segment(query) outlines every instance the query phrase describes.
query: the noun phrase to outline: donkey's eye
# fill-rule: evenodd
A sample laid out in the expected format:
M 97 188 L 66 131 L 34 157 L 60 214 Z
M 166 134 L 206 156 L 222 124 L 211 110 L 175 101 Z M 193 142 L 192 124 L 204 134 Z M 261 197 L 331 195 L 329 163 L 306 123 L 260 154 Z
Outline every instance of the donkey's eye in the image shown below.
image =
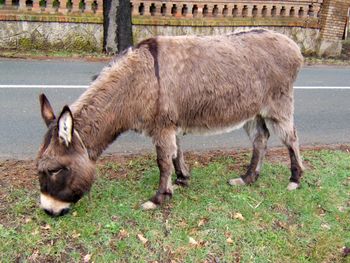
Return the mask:
M 56 175 L 62 171 L 64 169 L 62 168 L 59 168 L 55 169 L 51 169 L 48 171 L 50 175 Z

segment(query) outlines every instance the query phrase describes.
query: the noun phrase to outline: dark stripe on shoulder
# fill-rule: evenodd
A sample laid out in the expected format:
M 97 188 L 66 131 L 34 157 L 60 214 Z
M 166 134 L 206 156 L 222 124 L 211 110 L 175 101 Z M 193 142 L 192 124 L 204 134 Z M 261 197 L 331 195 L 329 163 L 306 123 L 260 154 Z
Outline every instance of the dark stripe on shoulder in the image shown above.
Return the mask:
M 146 45 L 151 54 L 154 60 L 154 64 L 155 74 L 159 82 L 160 77 L 159 74 L 158 51 L 158 43 L 156 38 L 151 38 L 144 40 L 137 45 L 136 48 L 139 48 Z

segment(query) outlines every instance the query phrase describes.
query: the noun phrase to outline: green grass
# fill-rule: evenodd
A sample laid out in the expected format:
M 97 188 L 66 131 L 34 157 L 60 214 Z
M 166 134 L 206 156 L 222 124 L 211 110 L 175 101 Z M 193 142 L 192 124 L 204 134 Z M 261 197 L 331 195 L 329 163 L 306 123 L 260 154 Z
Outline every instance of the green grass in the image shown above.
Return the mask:
M 8 189 L 5 201 L 7 205 L 6 214 L 1 217 L 5 219 L 0 224 L 0 262 L 82 262 L 91 256 L 90 261 L 101 262 L 200 262 L 350 262 L 350 258 L 342 256 L 342 248 L 350 245 L 350 156 L 347 152 L 323 150 L 324 151 L 309 151 L 302 153 L 308 168 L 303 179 L 302 188 L 292 192 L 286 191 L 289 175 L 289 168 L 282 164 L 265 162 L 262 173 L 256 184 L 248 187 L 231 187 L 226 183 L 229 178 L 237 177 L 243 170 L 243 165 L 229 157 L 217 157 L 206 166 L 195 162 L 192 168 L 192 178 L 190 187 L 177 189 L 172 200 L 161 208 L 154 211 L 140 211 L 140 204 L 154 194 L 158 184 L 158 171 L 154 161 L 148 157 L 134 158 L 124 166 L 111 162 L 99 167 L 100 175 L 91 192 L 91 201 L 87 196 L 76 204 L 72 212 L 67 216 L 59 218 L 50 218 L 37 207 L 38 192 L 21 189 Z M 137 236 L 141 235 L 148 240 L 145 244 Z M 197 244 L 189 244 L 189 238 L 193 238 Z M 248 161 L 249 156 L 245 155 L 241 159 Z M 125 175 L 114 179 L 119 174 Z M 239 219 L 238 213 L 244 217 Z

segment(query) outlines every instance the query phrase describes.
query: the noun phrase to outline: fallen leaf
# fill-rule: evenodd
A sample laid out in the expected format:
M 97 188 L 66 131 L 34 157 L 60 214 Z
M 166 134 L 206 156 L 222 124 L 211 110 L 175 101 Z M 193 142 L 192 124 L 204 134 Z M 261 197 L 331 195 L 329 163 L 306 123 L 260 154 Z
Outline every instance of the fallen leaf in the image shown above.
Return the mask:
M 345 207 L 341 206 L 339 206 L 338 209 L 340 212 L 345 212 Z
M 209 244 L 209 242 L 207 241 L 200 240 L 202 241 L 199 242 L 201 247 L 207 247 Z
M 233 241 L 231 237 L 230 237 L 228 238 L 227 238 L 226 242 L 229 244 L 233 244 Z
M 77 238 L 80 237 L 81 234 L 77 232 L 74 231 L 72 235 L 73 238 Z
M 129 237 L 129 233 L 124 229 L 122 229 L 119 231 L 118 238 L 121 240 L 125 238 Z
M 91 258 L 91 254 L 88 254 L 84 256 L 83 261 L 84 263 L 88 263 L 89 262 Z
M 280 221 L 277 220 L 275 223 L 277 227 L 281 228 L 282 229 L 288 229 L 288 227 L 287 223 Z
M 234 214 L 233 217 L 234 219 L 238 219 L 242 221 L 246 220 L 245 219 L 241 213 L 238 212 Z
M 201 219 L 198 223 L 198 227 L 205 225 L 208 221 L 208 219 L 204 218 L 205 219 Z
M 77 216 L 77 212 L 75 211 L 71 214 L 75 217 Z
M 137 236 L 140 241 L 144 244 L 145 244 L 149 241 L 141 234 L 138 234 Z
M 32 221 L 32 219 L 30 218 L 25 218 L 25 223 L 28 223 Z
M 192 245 L 198 245 L 198 243 L 194 238 L 190 237 L 189 238 L 189 243 Z
M 112 221 L 120 221 L 120 217 L 115 215 L 114 215 L 111 217 Z
M 44 225 L 46 226 L 40 226 L 41 229 L 46 230 L 50 230 L 51 228 L 52 227 L 48 224 Z
M 330 230 L 331 229 L 330 225 L 326 224 L 321 224 L 321 227 L 324 229 Z

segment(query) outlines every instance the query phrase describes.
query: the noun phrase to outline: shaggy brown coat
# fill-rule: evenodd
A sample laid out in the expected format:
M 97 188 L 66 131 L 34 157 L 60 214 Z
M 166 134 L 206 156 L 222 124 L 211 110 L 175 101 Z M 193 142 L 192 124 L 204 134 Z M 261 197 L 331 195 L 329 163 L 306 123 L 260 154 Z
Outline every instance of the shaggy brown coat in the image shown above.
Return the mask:
M 129 49 L 104 68 L 92 85 L 70 108 L 74 125 L 71 144 L 59 147 L 74 148 L 76 143 L 84 147 L 89 158 L 84 161 L 92 164 L 108 145 L 114 141 L 121 133 L 131 130 L 152 136 L 157 152 L 157 159 L 161 176 L 159 191 L 151 200 L 153 204 L 160 204 L 172 191 L 170 176 L 174 167 L 178 177 L 177 183 L 186 185 L 190 174 L 184 162 L 178 139 L 176 135 L 180 133 L 220 133 L 244 126 L 253 143 L 253 157 L 248 171 L 240 180 L 234 179 L 231 184 L 253 183 L 258 176 L 265 151 L 270 128 L 274 129 L 289 149 L 292 173 L 290 190 L 298 187 L 303 168 L 299 153 L 298 141 L 293 122 L 293 83 L 302 64 L 303 58 L 297 45 L 285 36 L 268 30 L 254 30 L 249 32 L 219 36 L 199 36 L 158 37 L 141 42 L 137 47 Z M 55 137 L 59 129 L 53 113 L 46 98 L 42 97 L 42 115 L 49 127 L 50 136 Z M 57 144 L 49 151 L 47 149 L 53 141 L 52 137 L 39 151 L 38 164 L 45 162 L 45 156 L 55 160 Z M 84 188 L 81 192 L 86 192 L 86 177 L 83 167 L 75 176 L 83 181 Z

